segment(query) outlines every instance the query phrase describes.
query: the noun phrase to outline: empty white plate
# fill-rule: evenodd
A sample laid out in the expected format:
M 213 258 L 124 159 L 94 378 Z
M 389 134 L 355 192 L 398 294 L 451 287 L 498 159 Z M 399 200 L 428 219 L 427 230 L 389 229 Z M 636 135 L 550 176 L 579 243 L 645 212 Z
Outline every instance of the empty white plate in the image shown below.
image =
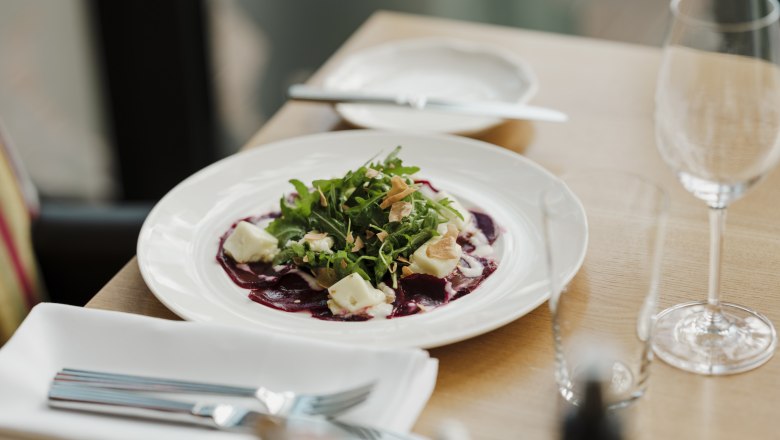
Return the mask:
M 362 91 L 386 94 L 423 95 L 429 97 L 481 101 L 496 101 L 512 103 L 526 103 L 537 90 L 537 81 L 532 71 L 512 52 L 492 46 L 451 39 L 414 39 L 380 45 L 351 55 L 323 80 L 323 86 L 328 89 L 347 91 Z M 478 132 L 499 124 L 502 120 L 497 118 L 460 115 L 374 105 L 352 104 L 338 104 L 335 109 L 343 118 L 354 125 L 369 128 L 435 133 L 453 133 L 462 134 Z

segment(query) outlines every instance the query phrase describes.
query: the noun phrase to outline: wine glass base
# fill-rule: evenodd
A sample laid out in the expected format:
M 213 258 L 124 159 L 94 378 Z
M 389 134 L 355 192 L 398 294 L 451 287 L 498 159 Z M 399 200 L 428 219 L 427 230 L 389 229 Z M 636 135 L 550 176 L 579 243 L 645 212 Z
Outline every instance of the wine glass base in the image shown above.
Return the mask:
M 675 367 L 695 373 L 709 375 L 722 375 L 743 372 L 756 368 L 770 359 L 774 353 L 777 341 L 775 328 L 765 316 L 741 306 L 727 303 L 720 303 L 720 314 L 712 314 L 705 301 L 677 305 L 658 313 L 653 338 L 653 349 L 657 356 L 665 362 Z

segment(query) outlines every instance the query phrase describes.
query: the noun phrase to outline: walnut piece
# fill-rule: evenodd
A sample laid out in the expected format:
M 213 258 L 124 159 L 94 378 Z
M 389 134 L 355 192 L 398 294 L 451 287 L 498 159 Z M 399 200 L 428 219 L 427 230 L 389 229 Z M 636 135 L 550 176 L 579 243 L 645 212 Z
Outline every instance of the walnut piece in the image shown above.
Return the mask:
M 389 222 L 399 222 L 405 217 L 410 215 L 412 211 L 413 205 L 408 202 L 399 201 L 392 204 L 389 216 Z
M 391 178 L 391 189 L 387 193 L 386 197 L 380 205 L 380 209 L 385 209 L 409 195 L 417 191 L 417 188 L 412 186 L 407 185 L 403 178 L 397 175 Z
M 306 234 L 305 234 L 303 238 L 307 241 L 308 241 L 320 240 L 325 238 L 329 235 L 326 233 L 322 233 L 315 231 L 311 231 Z
M 351 250 L 351 252 L 357 252 L 364 247 L 364 243 L 359 235 L 355 240 L 355 243 Z
M 427 247 L 426 251 L 426 255 L 431 258 L 446 260 L 457 258 L 459 257 L 457 240 L 458 232 L 457 228 L 451 224 L 447 224 L 447 232 L 438 240 Z
M 317 187 L 317 189 L 319 193 L 320 199 L 320 203 L 322 207 L 327 207 L 328 205 L 327 200 L 320 187 Z

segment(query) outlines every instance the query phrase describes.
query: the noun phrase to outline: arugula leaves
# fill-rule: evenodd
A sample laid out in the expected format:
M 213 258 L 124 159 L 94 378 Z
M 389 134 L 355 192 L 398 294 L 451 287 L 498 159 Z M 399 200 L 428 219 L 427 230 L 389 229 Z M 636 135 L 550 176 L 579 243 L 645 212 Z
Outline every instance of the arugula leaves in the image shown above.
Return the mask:
M 391 208 L 382 209 L 380 205 L 392 189 L 394 176 L 399 176 L 408 187 L 416 185 L 410 175 L 420 171 L 416 166 L 405 166 L 398 156 L 401 150 L 399 145 L 382 161 L 366 163 L 358 169 L 350 171 L 340 178 L 313 181 L 310 188 L 297 179 L 289 180 L 297 193 L 280 199 L 281 215 L 268 225 L 266 230 L 277 238 L 282 249 L 275 259 L 274 264 L 293 263 L 312 272 L 321 284 L 327 286 L 352 273 L 357 273 L 376 286 L 381 282 L 389 282 L 395 288 L 403 266 L 414 251 L 431 238 L 438 235 L 436 226 L 447 221 L 444 212 L 460 213 L 450 207 L 448 199 L 436 201 L 415 190 L 401 200 L 411 204 L 411 212 L 395 221 L 390 221 Z M 334 243 L 329 252 L 312 250 L 311 243 L 303 237 L 309 232 L 326 234 Z

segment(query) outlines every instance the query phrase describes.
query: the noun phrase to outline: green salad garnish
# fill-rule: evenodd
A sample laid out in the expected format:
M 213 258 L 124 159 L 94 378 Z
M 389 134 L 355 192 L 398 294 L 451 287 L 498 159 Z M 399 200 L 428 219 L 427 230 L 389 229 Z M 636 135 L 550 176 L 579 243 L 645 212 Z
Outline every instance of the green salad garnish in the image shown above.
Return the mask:
M 310 270 L 320 284 L 327 287 L 351 273 L 356 273 L 376 286 L 389 280 L 393 288 L 397 288 L 397 281 L 415 250 L 434 236 L 438 236 L 437 227 L 448 220 L 442 213 L 449 211 L 462 218 L 461 214 L 452 207 L 449 199 L 434 200 L 423 194 L 411 176 L 420 170 L 416 166 L 404 166 L 398 155 L 401 149 L 400 145 L 382 161 L 367 163 L 359 168 L 348 172 L 341 178 L 313 181 L 310 188 L 298 179 L 289 180 L 297 194 L 291 197 L 282 197 L 280 204 L 281 215 L 268 225 L 266 230 L 278 239 L 281 250 L 274 260 L 274 264 L 292 264 Z M 328 237 L 333 241 L 329 249 L 324 249 L 319 244 Z

